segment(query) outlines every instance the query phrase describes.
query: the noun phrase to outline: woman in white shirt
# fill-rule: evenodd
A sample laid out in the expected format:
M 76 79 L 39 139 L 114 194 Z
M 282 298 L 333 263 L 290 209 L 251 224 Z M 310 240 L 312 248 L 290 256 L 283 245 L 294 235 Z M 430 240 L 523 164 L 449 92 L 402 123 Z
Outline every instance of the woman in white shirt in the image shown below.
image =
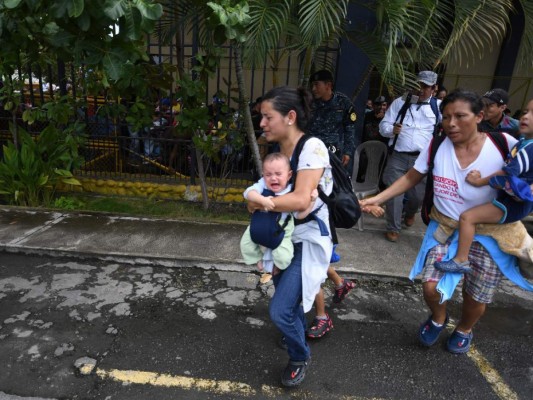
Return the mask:
M 270 302 L 269 308 L 271 319 L 284 336 L 290 360 L 282 375 L 282 384 L 289 387 L 299 385 L 303 380 L 310 361 L 310 350 L 305 338 L 306 322 L 304 313 L 311 309 L 316 295 L 319 291 L 321 283 L 325 281 L 332 252 L 332 236 L 322 236 L 317 222 L 313 220 L 296 226 L 292 236 L 294 247 L 294 257 L 290 265 L 274 277 L 275 292 Z M 305 89 L 295 89 L 287 87 L 279 87 L 273 89 L 264 95 L 261 105 L 262 118 L 260 125 L 268 142 L 277 142 L 280 147 L 280 152 L 291 158 L 297 143 L 303 137 L 310 115 L 311 94 Z M 328 152 L 323 142 L 316 138 L 309 138 L 300 153 L 298 164 L 293 174 L 297 175 L 293 192 L 272 199 L 275 205 L 274 211 L 284 212 L 303 211 L 310 207 L 312 191 L 320 185 L 326 194 L 331 194 L 333 182 Z M 313 209 L 318 209 L 316 215 L 323 221 L 329 221 L 328 209 L 318 198 Z M 248 202 L 248 209 L 252 212 L 260 208 L 259 204 Z
M 482 176 L 488 176 L 501 169 L 504 161 L 499 150 L 486 133 L 478 131 L 478 124 L 483 120 L 483 104 L 480 96 L 471 92 L 456 90 L 445 97 L 441 104 L 443 130 L 447 136 L 438 149 L 434 159 L 433 178 L 434 195 L 433 199 L 435 211 L 443 218 L 458 221 L 462 212 L 470 208 L 489 202 L 495 197 L 496 191 L 488 186 L 476 187 L 466 183 L 466 177 L 469 171 L 476 169 L 480 171 Z M 494 260 L 499 259 L 501 251 L 481 237 L 477 237 L 470 249 L 469 256 L 473 272 L 464 276 L 462 314 L 454 331 L 447 341 L 447 349 L 453 353 L 467 353 L 473 338 L 472 329 L 484 312 L 487 304 L 491 302 L 495 292 L 503 276 L 501 268 Z M 436 240 L 438 234 L 436 221 L 431 221 L 417 260 L 421 265 L 415 264 L 411 276 L 422 270 L 424 298 L 431 312 L 429 318 L 421 325 L 418 334 L 419 340 L 423 346 L 431 346 L 436 343 L 448 320 L 445 298 L 441 298 L 442 284 L 449 276 L 434 268 L 434 263 L 446 257 L 453 257 L 455 250 L 457 235 L 444 238 L 444 242 Z M 414 165 L 408 172 L 385 191 L 370 199 L 360 202 L 364 212 L 366 206 L 379 205 L 413 187 L 428 174 L 429 143 L 421 152 Z M 510 148 L 516 143 L 516 139 L 504 134 Z M 460 275 L 455 277 L 455 285 L 460 279 Z

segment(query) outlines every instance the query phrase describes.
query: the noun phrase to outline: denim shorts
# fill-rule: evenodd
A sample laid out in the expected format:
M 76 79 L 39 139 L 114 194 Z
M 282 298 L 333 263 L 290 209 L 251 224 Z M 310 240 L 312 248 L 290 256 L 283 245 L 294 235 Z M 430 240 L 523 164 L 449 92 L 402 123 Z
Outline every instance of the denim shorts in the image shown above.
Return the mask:
M 486 304 L 491 303 L 497 288 L 502 279 L 503 275 L 494 261 L 486 249 L 479 243 L 474 240 L 469 253 L 469 260 L 472 268 L 472 272 L 464 275 L 463 288 L 475 301 Z M 427 254 L 422 277 L 422 282 L 438 282 L 444 273 L 434 268 L 434 262 L 442 260 L 448 250 L 449 243 L 444 244 L 439 244 L 432 248 Z

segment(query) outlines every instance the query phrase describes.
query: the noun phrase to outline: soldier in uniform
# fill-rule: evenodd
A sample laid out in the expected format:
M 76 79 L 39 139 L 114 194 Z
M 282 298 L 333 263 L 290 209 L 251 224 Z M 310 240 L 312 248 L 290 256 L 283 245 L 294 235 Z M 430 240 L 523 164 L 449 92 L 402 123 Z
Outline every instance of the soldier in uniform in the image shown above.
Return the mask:
M 330 71 L 325 70 L 321 70 L 312 74 L 310 80 L 311 88 L 314 99 L 312 106 L 312 116 L 308 128 L 308 133 L 321 139 L 331 151 L 335 153 L 341 160 L 344 166 L 347 167 L 354 153 L 356 145 L 360 143 L 360 138 L 356 138 L 355 128 L 356 114 L 352 103 L 348 97 L 342 93 L 333 91 L 333 77 Z

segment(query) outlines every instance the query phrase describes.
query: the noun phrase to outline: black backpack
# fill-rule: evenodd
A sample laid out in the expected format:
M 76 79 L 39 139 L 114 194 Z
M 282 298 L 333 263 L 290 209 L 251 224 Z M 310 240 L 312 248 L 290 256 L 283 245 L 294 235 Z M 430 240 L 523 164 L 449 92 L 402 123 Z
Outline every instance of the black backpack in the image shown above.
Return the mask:
M 428 226 L 430 219 L 429 215 L 433 206 L 433 197 L 434 193 L 433 182 L 433 176 L 434 160 L 438 149 L 446 137 L 447 136 L 441 131 L 431 139 L 428 156 L 428 169 L 425 192 L 421 210 L 421 217 L 424 223 Z M 506 137 L 500 132 L 490 132 L 486 134 L 492 140 L 496 147 L 500 152 L 504 161 L 507 160 L 509 153 L 509 148 Z
M 330 221 L 329 222 L 330 230 L 334 243 L 337 244 L 338 240 L 336 233 L 335 228 L 343 228 L 347 229 L 353 227 L 357 222 L 361 215 L 361 211 L 358 200 L 354 192 L 350 176 L 342 164 L 339 158 L 332 152 L 328 150 L 330 162 L 332 168 L 333 184 L 333 188 L 332 192 L 329 196 L 325 194 L 320 186 L 318 187 L 319 197 L 325 203 L 328 208 Z M 291 160 L 291 168 L 293 171 L 293 191 L 296 174 L 300 154 L 307 140 L 314 136 L 308 135 L 304 135 L 299 140 L 294 150 Z M 300 220 L 295 220 L 295 225 L 305 223 L 314 219 L 312 215 Z

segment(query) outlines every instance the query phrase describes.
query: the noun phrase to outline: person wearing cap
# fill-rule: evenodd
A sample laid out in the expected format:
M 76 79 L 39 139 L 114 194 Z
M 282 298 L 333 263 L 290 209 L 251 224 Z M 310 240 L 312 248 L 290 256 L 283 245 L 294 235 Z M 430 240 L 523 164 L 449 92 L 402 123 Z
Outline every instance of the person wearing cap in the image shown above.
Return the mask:
M 392 151 L 388 158 L 383 177 L 384 183 L 389 186 L 411 169 L 420 153 L 431 139 L 436 126 L 440 121 L 441 117 L 438 108 L 440 101 L 431 96 L 436 88 L 438 75 L 431 71 L 420 71 L 416 77 L 419 84 L 419 91 L 413 95 L 418 95 L 418 103 L 405 104 L 406 100 L 402 97 L 395 99 L 387 110 L 384 117 L 379 126 L 380 134 L 389 140 L 388 144 Z M 386 205 L 386 239 L 392 242 L 397 242 L 402 226 L 402 215 L 406 214 L 404 220 L 406 226 L 413 226 L 415 219 L 415 215 L 423 200 L 425 188 L 425 179 L 406 192 L 407 199 L 404 205 L 404 195 L 391 198 Z M 402 120 L 399 113 L 402 109 L 406 111 Z
M 333 91 L 333 77 L 330 71 L 324 70 L 319 70 L 310 76 L 311 88 L 314 99 L 312 106 L 312 116 L 308 128 L 308 133 L 322 140 L 330 150 L 340 158 L 344 166 L 347 167 L 354 153 L 356 145 L 355 123 L 357 118 L 352 102 L 347 96 L 339 92 Z
M 482 98 L 484 105 L 484 116 L 483 120 L 479 125 L 479 130 L 486 133 L 493 132 L 505 132 L 516 138 L 519 136 L 519 121 L 505 114 L 505 112 L 509 98 L 508 94 L 504 89 L 496 88 L 485 93 Z

